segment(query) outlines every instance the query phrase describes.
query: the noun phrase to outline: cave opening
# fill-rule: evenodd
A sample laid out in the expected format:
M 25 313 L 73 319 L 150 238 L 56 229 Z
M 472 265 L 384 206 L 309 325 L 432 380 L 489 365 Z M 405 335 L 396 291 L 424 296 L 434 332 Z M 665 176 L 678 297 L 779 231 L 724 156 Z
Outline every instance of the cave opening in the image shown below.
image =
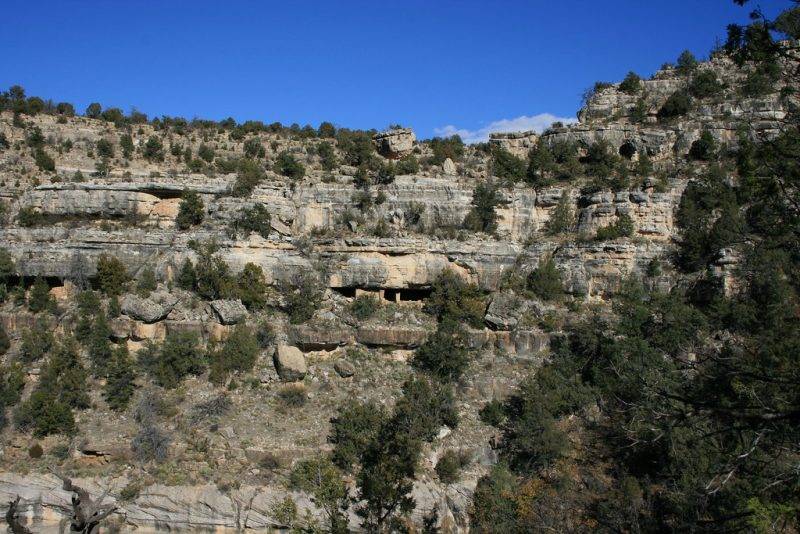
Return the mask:
M 626 159 L 630 160 L 634 157 L 637 152 L 637 150 L 633 143 L 627 141 L 620 146 L 619 150 L 619 154 Z

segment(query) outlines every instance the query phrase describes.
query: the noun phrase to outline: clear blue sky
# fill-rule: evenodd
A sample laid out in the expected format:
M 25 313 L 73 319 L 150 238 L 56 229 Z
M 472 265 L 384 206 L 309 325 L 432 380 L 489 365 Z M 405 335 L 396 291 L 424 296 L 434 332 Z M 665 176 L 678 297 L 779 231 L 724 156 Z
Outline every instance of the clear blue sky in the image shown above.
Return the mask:
M 151 116 L 164 114 L 217 119 L 228 117 L 315 125 L 324 119 L 346 127 L 382 129 L 392 122 L 412 126 L 422 138 L 448 125 L 474 132 L 497 120 L 548 113 L 574 118 L 582 90 L 597 80 L 620 80 L 630 68 L 646 76 L 687 48 L 704 57 L 717 39 L 723 39 L 727 22 L 746 22 L 749 8 L 736 7 L 731 0 L 463 0 L 209 1 L 134 0 L 82 1 L 60 0 L 4 0 L 0 22 L 0 88 L 19 83 L 32 95 L 73 102 L 80 111 L 92 100 L 128 111 L 133 106 Z M 759 0 L 754 4 L 771 16 L 790 5 L 789 0 Z

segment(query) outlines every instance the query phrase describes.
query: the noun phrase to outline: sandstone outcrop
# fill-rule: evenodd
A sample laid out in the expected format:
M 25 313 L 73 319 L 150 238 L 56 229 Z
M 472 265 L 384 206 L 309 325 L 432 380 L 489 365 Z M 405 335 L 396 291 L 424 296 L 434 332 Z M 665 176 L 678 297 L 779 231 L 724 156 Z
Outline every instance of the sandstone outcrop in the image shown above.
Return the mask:
M 299 381 L 303 379 L 308 371 L 303 353 L 297 347 L 285 345 L 280 345 L 275 348 L 274 361 L 275 369 L 282 380 L 289 382 Z
M 413 131 L 409 128 L 394 128 L 373 136 L 373 140 L 379 153 L 385 157 L 395 159 L 400 158 L 411 153 L 416 137 Z

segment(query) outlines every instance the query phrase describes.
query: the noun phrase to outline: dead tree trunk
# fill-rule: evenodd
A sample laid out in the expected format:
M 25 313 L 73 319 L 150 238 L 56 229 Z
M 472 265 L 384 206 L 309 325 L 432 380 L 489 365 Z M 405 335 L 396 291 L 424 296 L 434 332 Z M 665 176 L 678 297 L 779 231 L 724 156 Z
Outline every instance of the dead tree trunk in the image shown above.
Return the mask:
M 64 490 L 72 493 L 72 513 L 69 520 L 69 532 L 85 534 L 92 534 L 96 533 L 101 522 L 118 508 L 112 504 L 104 505 L 102 503 L 108 493 L 107 489 L 96 501 L 92 499 L 87 491 L 73 484 L 70 478 L 60 477 L 62 481 Z
M 8 509 L 5 518 L 9 528 L 12 534 L 32 534 L 32 531 L 23 525 L 20 521 L 18 515 L 18 507 L 20 499 L 19 494 L 14 501 L 10 501 Z

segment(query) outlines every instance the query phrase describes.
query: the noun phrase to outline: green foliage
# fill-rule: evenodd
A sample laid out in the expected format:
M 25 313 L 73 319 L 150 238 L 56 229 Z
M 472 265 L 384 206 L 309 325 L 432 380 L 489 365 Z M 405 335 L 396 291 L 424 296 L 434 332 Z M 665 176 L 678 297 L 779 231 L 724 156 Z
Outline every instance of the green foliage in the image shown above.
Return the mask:
M 290 474 L 290 484 L 295 489 L 310 495 L 315 505 L 324 511 L 327 516 L 329 525 L 329 531 L 335 533 L 348 533 L 346 512 L 349 504 L 349 492 L 340 470 L 328 458 L 318 457 L 313 459 L 303 460 L 297 463 Z
M 71 408 L 53 395 L 41 390 L 37 390 L 32 393 L 29 399 L 20 405 L 16 413 L 16 425 L 23 430 L 31 430 L 36 437 L 43 437 L 53 434 L 72 434 L 77 430 Z
M 4 248 L 0 248 L 0 283 L 7 284 L 10 282 L 12 277 L 16 276 L 16 266 L 8 250 Z
M 246 197 L 251 195 L 256 186 L 266 177 L 264 171 L 258 163 L 251 159 L 242 159 L 235 164 L 237 173 L 237 177 L 232 187 L 232 194 L 237 197 Z
M 106 382 L 103 388 L 103 395 L 110 408 L 115 411 L 123 411 L 127 408 L 135 390 L 135 386 L 134 381 L 136 377 L 136 373 L 134 365 L 129 355 L 126 344 L 122 344 L 112 352 L 112 356 L 107 365 Z
M 470 525 L 478 532 L 495 533 L 510 532 L 525 532 L 518 526 L 518 512 L 519 506 L 516 498 L 519 494 L 519 484 L 516 478 L 504 464 L 495 465 L 491 472 L 479 479 L 473 496 L 473 503 L 470 513 Z
M 43 171 L 51 172 L 55 172 L 55 161 L 44 149 L 40 148 L 36 148 L 34 151 L 34 156 L 35 162 L 38 168 Z
M 122 151 L 123 157 L 126 159 L 131 159 L 135 149 L 133 142 L 132 136 L 129 134 L 121 134 L 119 141 L 120 147 Z
M 0 406 L 4 408 L 9 406 L 13 406 L 17 404 L 21 398 L 23 390 L 25 386 L 25 379 L 27 375 L 24 368 L 19 362 L 4 365 L 0 365 Z
M 159 162 L 164 160 L 164 148 L 162 143 L 158 136 L 151 135 L 144 145 L 142 153 L 143 157 L 152 162 Z
M 332 171 L 338 167 L 338 163 L 333 146 L 330 142 L 325 141 L 318 144 L 317 147 L 317 153 L 320 159 L 321 166 L 324 171 Z
M 247 208 L 242 209 L 239 215 L 230 222 L 230 233 L 235 236 L 242 236 L 246 237 L 255 232 L 265 239 L 268 239 L 271 229 L 271 216 L 265 205 L 259 203 Z
M 294 276 L 290 282 L 281 284 L 281 293 L 284 295 L 286 306 L 290 321 L 293 324 L 303 323 L 309 320 L 317 310 L 321 301 L 323 294 L 323 289 L 314 274 L 306 272 L 302 272 Z
M 17 216 L 17 223 L 23 227 L 32 227 L 44 224 L 44 215 L 40 212 L 30 206 L 24 206 L 19 209 Z
M 451 484 L 457 482 L 459 473 L 469 462 L 469 455 L 449 449 L 444 452 L 435 465 L 435 470 L 440 481 L 445 484 Z
M 96 270 L 96 282 L 100 290 L 109 296 L 113 296 L 122 294 L 131 280 L 131 277 L 123 263 L 117 257 L 106 254 L 102 254 L 98 259 Z
M 761 97 L 769 94 L 775 92 L 775 84 L 780 76 L 780 68 L 777 63 L 771 62 L 756 65 L 748 74 L 741 88 L 742 94 L 747 97 Z
M 202 199 L 198 193 L 190 190 L 184 190 L 182 195 L 178 214 L 176 218 L 176 226 L 183 231 L 201 223 L 205 216 L 205 207 Z
M 188 332 L 169 332 L 158 354 L 153 358 L 152 352 L 145 349 L 145 352 L 140 351 L 139 356 L 140 365 L 145 368 L 156 382 L 163 387 L 171 389 L 177 387 L 182 379 L 189 374 L 197 375 L 203 372 L 205 365 L 205 356 L 197 346 L 197 339 L 194 333 Z
M 4 326 L 0 323 L 0 355 L 6 354 L 11 345 L 10 340 L 7 332 Z
M 554 300 L 560 297 L 563 293 L 563 283 L 561 273 L 556 267 L 552 257 L 548 257 L 543 261 L 533 270 L 529 274 L 526 281 L 526 286 L 533 294 L 542 299 L 548 301 Z
M 176 280 L 178 287 L 185 290 L 194 290 L 197 283 L 197 273 L 191 261 L 187 257 L 182 264 L 180 271 Z
M 266 295 L 268 288 L 265 276 L 261 267 L 248 261 L 237 277 L 236 284 L 236 295 L 249 310 L 256 310 L 263 309 L 266 305 Z
M 401 175 L 409 175 L 418 173 L 420 168 L 419 163 L 417 159 L 414 155 L 408 155 L 397 161 L 395 166 L 396 174 Z
M 603 140 L 595 143 L 589 147 L 585 161 L 587 174 L 601 178 L 606 178 L 615 174 L 618 170 L 620 163 L 620 158 L 612 149 L 609 143 Z
M 433 315 L 440 321 L 451 320 L 457 322 L 465 322 L 474 327 L 478 328 L 482 327 L 485 305 L 481 292 L 475 285 L 466 283 L 460 276 L 450 269 L 445 269 L 437 277 L 432 284 L 432 291 L 430 297 L 425 304 L 424 310 Z
M 329 122 L 325 121 L 321 122 L 318 128 L 318 136 L 322 138 L 335 138 L 337 130 L 335 126 Z
M 198 148 L 197 155 L 203 160 L 210 163 L 214 160 L 215 155 L 215 151 L 209 146 L 202 142 Z
M 455 162 L 461 161 L 465 150 L 465 146 L 459 135 L 454 135 L 446 138 L 436 137 L 427 142 L 433 154 L 430 160 L 431 164 L 436 165 L 440 165 L 448 158 Z
M 685 115 L 691 110 L 692 106 L 691 98 L 685 90 L 679 89 L 669 96 L 666 101 L 659 110 L 657 114 L 658 119 L 662 121 L 666 121 Z
M 197 263 L 194 267 L 195 277 L 194 289 L 200 297 L 209 300 L 233 298 L 236 292 L 235 283 L 227 264 L 217 253 L 217 245 L 213 242 L 196 245 L 196 250 L 198 257 Z M 188 280 L 190 272 L 184 273 L 182 268 L 181 279 L 185 274 Z
M 154 270 L 150 267 L 145 267 L 142 271 L 136 285 L 136 289 L 140 296 L 146 297 L 150 295 L 151 292 L 157 290 L 157 282 Z
M 630 120 L 635 123 L 643 123 L 648 118 L 649 108 L 644 98 L 639 98 L 636 102 L 630 113 Z
M 349 306 L 350 313 L 356 318 L 363 321 L 373 316 L 380 308 L 381 304 L 378 298 L 374 296 L 366 294 L 362 294 L 354 299 Z
M 545 225 L 545 231 L 550 235 L 559 235 L 571 232 L 575 224 L 575 217 L 568 191 L 564 189 L 558 203 L 554 209 Z
M 49 353 L 54 344 L 54 338 L 49 329 L 46 321 L 40 318 L 34 323 L 33 327 L 24 331 L 22 335 L 21 353 L 21 357 L 24 362 L 34 362 L 39 360 Z
M 624 237 L 632 237 L 635 230 L 634 224 L 631 218 L 626 213 L 618 216 L 615 222 L 603 227 L 598 228 L 596 235 L 596 240 L 601 241 L 613 240 Z
M 469 366 L 470 358 L 466 336 L 459 324 L 449 318 L 438 324 L 437 329 L 416 351 L 411 365 L 425 371 L 444 383 L 457 381 L 461 378 Z
M 275 162 L 274 167 L 275 172 L 295 180 L 302 179 L 305 174 L 305 168 L 292 154 L 287 151 L 283 151 L 278 156 Z
M 774 21 L 774 29 L 780 32 L 795 40 L 800 39 L 800 6 L 797 7 L 789 8 L 779 14 Z
M 381 428 L 389 418 L 382 406 L 373 403 L 356 401 L 354 400 L 339 409 L 338 415 L 331 419 L 331 432 L 328 438 L 328 442 L 334 445 L 331 457 L 334 464 L 346 471 L 350 470 L 359 460 L 369 445 L 376 439 Z
M 113 352 L 109 339 L 111 335 L 111 330 L 106 318 L 105 314 L 101 312 L 96 314 L 88 337 L 82 340 L 88 350 L 89 359 L 92 363 L 92 371 L 95 376 L 100 377 L 106 376 L 109 362 L 112 358 Z
M 676 63 L 676 70 L 679 75 L 686 76 L 692 74 L 696 69 L 698 65 L 698 61 L 694 55 L 688 50 L 684 50 L 679 56 Z
M 112 143 L 105 139 L 101 139 L 96 142 L 95 147 L 97 155 L 102 158 L 114 158 L 114 147 Z
M 512 184 L 523 180 L 526 175 L 526 165 L 523 160 L 515 156 L 506 150 L 500 147 L 494 147 L 492 151 L 492 161 L 491 168 L 493 176 Z
M 344 129 L 339 129 L 336 134 L 337 144 L 339 149 L 343 154 L 345 164 L 357 167 L 363 165 L 368 165 L 374 157 L 374 147 L 370 133 L 365 131 L 356 131 Z
M 266 151 L 259 138 L 255 137 L 246 140 L 243 145 L 243 150 L 246 157 L 251 159 L 264 158 L 266 155 Z M 206 160 L 210 162 L 212 160 Z
M 689 156 L 692 159 L 700 161 L 710 161 L 716 158 L 717 144 L 712 134 L 708 130 L 704 130 L 699 139 L 695 140 L 690 147 Z
M 495 211 L 496 208 L 506 206 L 509 202 L 503 198 L 498 187 L 493 182 L 480 182 L 473 191 L 472 203 L 472 208 L 464 220 L 464 228 L 475 232 L 494 233 L 497 228 L 497 221 L 498 217 Z
M 50 294 L 50 288 L 47 282 L 42 277 L 37 277 L 31 287 L 28 299 L 28 307 L 31 312 L 36 313 L 47 311 L 51 312 L 55 311 L 56 304 L 55 301 Z
M 719 81 L 715 73 L 710 70 L 702 70 L 694 75 L 688 87 L 688 91 L 691 96 L 701 99 L 716 96 L 722 92 L 724 88 L 723 84 Z
M 633 95 L 639 92 L 641 88 L 641 79 L 639 75 L 632 71 L 630 71 L 626 76 L 619 86 L 619 90 L 629 95 Z
M 535 187 L 545 187 L 551 185 L 555 182 L 555 174 L 557 170 L 557 163 L 554 154 L 544 142 L 538 142 L 536 146 L 529 152 L 525 179 L 531 185 Z
M 252 329 L 244 324 L 238 324 L 229 335 L 220 347 L 209 354 L 210 366 L 209 380 L 216 384 L 223 384 L 231 372 L 248 372 L 252 370 L 260 351 L 259 343 Z

